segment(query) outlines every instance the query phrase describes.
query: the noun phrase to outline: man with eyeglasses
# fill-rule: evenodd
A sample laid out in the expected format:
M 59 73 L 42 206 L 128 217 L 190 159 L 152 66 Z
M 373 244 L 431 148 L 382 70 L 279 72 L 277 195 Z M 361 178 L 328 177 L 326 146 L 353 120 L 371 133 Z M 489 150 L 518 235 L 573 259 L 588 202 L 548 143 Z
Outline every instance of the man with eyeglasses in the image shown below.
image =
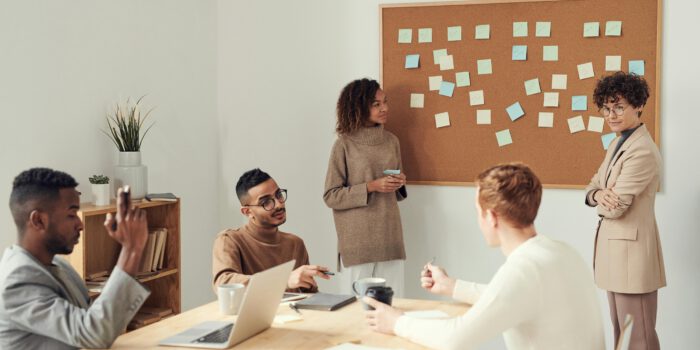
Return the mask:
M 655 196 L 660 183 L 661 157 L 657 147 L 640 118 L 649 95 L 648 85 L 642 77 L 624 72 L 618 72 L 600 79 L 592 96 L 612 131 L 621 134 L 610 145 L 602 164 L 586 189 L 586 205 L 596 208 L 600 220 L 596 234 L 594 256 L 594 273 L 596 285 L 607 291 L 615 340 L 617 344 L 627 314 L 632 315 L 634 323 L 631 336 L 629 349 L 660 349 L 659 340 L 655 330 L 658 290 L 666 285 L 665 271 L 658 229 L 654 209 Z
M 283 232 L 277 228 L 286 221 L 285 203 L 287 198 L 287 190 L 279 188 L 276 182 L 265 172 L 257 168 L 244 173 L 239 179 L 236 186 L 237 196 L 241 204 L 240 212 L 248 218 L 248 224 L 236 229 L 228 229 L 218 234 L 213 246 L 213 284 L 215 289 L 220 284 L 235 283 L 247 284 L 252 275 L 291 260 L 296 259 L 295 268 L 288 279 L 287 292 L 317 292 L 318 290 L 314 277 L 329 279 L 328 268 L 316 265 L 309 265 L 309 257 L 303 240 L 295 235 Z

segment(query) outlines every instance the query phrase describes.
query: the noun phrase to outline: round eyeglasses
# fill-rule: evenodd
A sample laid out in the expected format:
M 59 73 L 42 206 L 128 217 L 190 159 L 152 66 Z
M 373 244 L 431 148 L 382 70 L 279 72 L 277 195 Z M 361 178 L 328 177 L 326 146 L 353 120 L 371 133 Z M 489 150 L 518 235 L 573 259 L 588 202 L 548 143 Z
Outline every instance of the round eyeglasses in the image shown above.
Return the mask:
M 280 203 L 285 203 L 287 199 L 287 189 L 279 189 L 275 192 L 274 197 L 267 197 L 263 199 L 259 202 L 261 204 L 253 204 L 245 205 L 246 207 L 257 206 L 261 207 L 267 211 L 272 211 L 275 207 L 275 200 Z
M 605 106 L 601 107 L 599 111 L 604 117 L 606 117 L 610 116 L 611 112 L 615 114 L 617 116 L 622 116 L 627 108 L 630 106 L 626 106 L 620 105 L 616 105 L 611 109 Z

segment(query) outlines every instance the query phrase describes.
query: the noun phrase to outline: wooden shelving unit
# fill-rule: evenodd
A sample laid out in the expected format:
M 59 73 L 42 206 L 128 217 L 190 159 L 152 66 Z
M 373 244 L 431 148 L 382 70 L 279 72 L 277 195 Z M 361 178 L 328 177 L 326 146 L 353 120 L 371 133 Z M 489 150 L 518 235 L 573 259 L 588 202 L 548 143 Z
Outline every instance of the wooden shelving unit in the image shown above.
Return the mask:
M 166 241 L 163 268 L 152 274 L 139 278 L 139 281 L 151 290 L 151 294 L 144 304 L 144 306 L 172 309 L 174 315 L 181 312 L 181 299 L 180 204 L 180 200 L 176 202 L 140 201 L 134 201 L 133 205 L 146 210 L 149 228 L 149 232 L 158 228 L 167 228 L 168 232 Z M 74 248 L 73 253 L 65 257 L 72 265 L 84 280 L 88 276 L 104 271 L 111 271 L 115 265 L 121 248 L 119 244 L 110 237 L 103 225 L 106 218 L 106 213 L 116 213 L 116 207 L 114 202 L 107 206 L 96 206 L 90 203 L 82 203 L 79 215 L 85 225 L 79 242 Z M 99 293 L 90 292 L 91 297 L 96 297 Z

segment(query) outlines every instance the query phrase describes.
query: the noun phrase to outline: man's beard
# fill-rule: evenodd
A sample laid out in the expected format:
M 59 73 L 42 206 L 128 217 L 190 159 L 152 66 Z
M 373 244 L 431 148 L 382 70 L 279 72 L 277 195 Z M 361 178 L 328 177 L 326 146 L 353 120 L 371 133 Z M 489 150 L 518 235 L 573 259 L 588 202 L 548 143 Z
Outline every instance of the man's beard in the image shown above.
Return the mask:
M 279 223 L 273 223 L 266 220 L 260 220 L 260 226 L 267 228 L 275 228 L 285 223 L 286 221 L 286 217 Z M 286 212 L 286 208 L 280 208 L 272 213 L 272 217 L 273 216 L 280 212 Z
M 45 246 L 47 251 L 53 255 L 57 254 L 61 254 L 66 255 L 72 253 L 74 245 L 65 241 L 63 237 L 53 230 L 49 223 L 48 231 L 48 235 L 45 241 Z

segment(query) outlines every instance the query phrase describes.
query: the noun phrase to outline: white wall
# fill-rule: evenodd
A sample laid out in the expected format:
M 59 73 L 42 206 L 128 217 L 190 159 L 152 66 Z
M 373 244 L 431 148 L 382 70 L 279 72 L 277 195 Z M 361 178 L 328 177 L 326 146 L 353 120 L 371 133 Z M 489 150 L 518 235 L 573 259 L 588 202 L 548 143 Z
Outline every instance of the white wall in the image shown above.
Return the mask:
M 334 138 L 334 105 L 340 90 L 350 80 L 366 76 L 378 78 L 378 4 L 385 1 L 273 1 L 239 2 L 219 0 L 219 115 L 222 173 L 221 226 L 234 226 L 241 223 L 232 187 L 237 177 L 244 171 L 259 165 L 290 190 L 288 223 L 282 229 L 299 234 L 308 243 L 312 262 L 333 266 L 336 240 L 331 213 L 321 199 L 328 155 Z M 693 99 L 698 92 L 696 82 L 700 77 L 694 58 L 699 54 L 694 34 L 688 29 L 700 7 L 695 1 L 664 1 L 662 125 L 662 154 L 665 160 L 663 190 L 657 198 L 657 217 L 661 231 L 669 286 L 660 291 L 658 327 L 663 348 L 676 349 L 691 348 L 700 341 L 700 336 L 694 331 L 700 323 L 700 271 L 700 258 L 693 252 L 700 243 L 700 191 L 697 146 L 691 143 L 700 131 L 700 123 L 694 115 Z M 409 197 L 401 206 L 408 256 L 406 273 L 408 297 L 430 297 L 418 287 L 416 277 L 422 264 L 433 256 L 455 276 L 486 282 L 504 259 L 499 251 L 487 249 L 478 231 L 473 206 L 474 188 L 426 186 L 409 186 Z M 542 207 L 536 225 L 540 232 L 572 244 L 590 263 L 596 222 L 594 212 L 583 204 L 583 193 L 578 190 L 545 190 Z M 601 291 L 601 311 L 607 321 L 607 302 Z M 490 349 L 502 348 L 502 342 L 497 340 L 483 347 Z M 337 280 L 321 286 L 328 290 L 338 290 Z M 610 327 L 605 323 L 610 340 Z
M 217 228 L 218 146 L 216 135 L 216 3 L 195 0 L 181 1 L 98 1 L 82 0 L 60 1 L 17 1 L 2 1 L 0 12 L 0 180 L 0 201 L 7 203 L 13 178 L 20 172 L 33 166 L 48 166 L 68 172 L 79 181 L 83 201 L 91 201 L 88 177 L 96 172 L 112 176 L 117 153 L 110 141 L 99 131 L 105 127 L 105 116 L 109 106 L 122 98 L 147 94 L 143 104 L 157 107 L 150 118 L 155 122 L 142 147 L 143 161 L 149 168 L 149 191 L 154 192 L 172 192 L 181 196 L 183 308 L 187 309 L 212 299 L 209 276 L 211 241 Z M 3 204 L 0 214 L 0 249 L 15 242 L 15 230 L 7 205 Z

